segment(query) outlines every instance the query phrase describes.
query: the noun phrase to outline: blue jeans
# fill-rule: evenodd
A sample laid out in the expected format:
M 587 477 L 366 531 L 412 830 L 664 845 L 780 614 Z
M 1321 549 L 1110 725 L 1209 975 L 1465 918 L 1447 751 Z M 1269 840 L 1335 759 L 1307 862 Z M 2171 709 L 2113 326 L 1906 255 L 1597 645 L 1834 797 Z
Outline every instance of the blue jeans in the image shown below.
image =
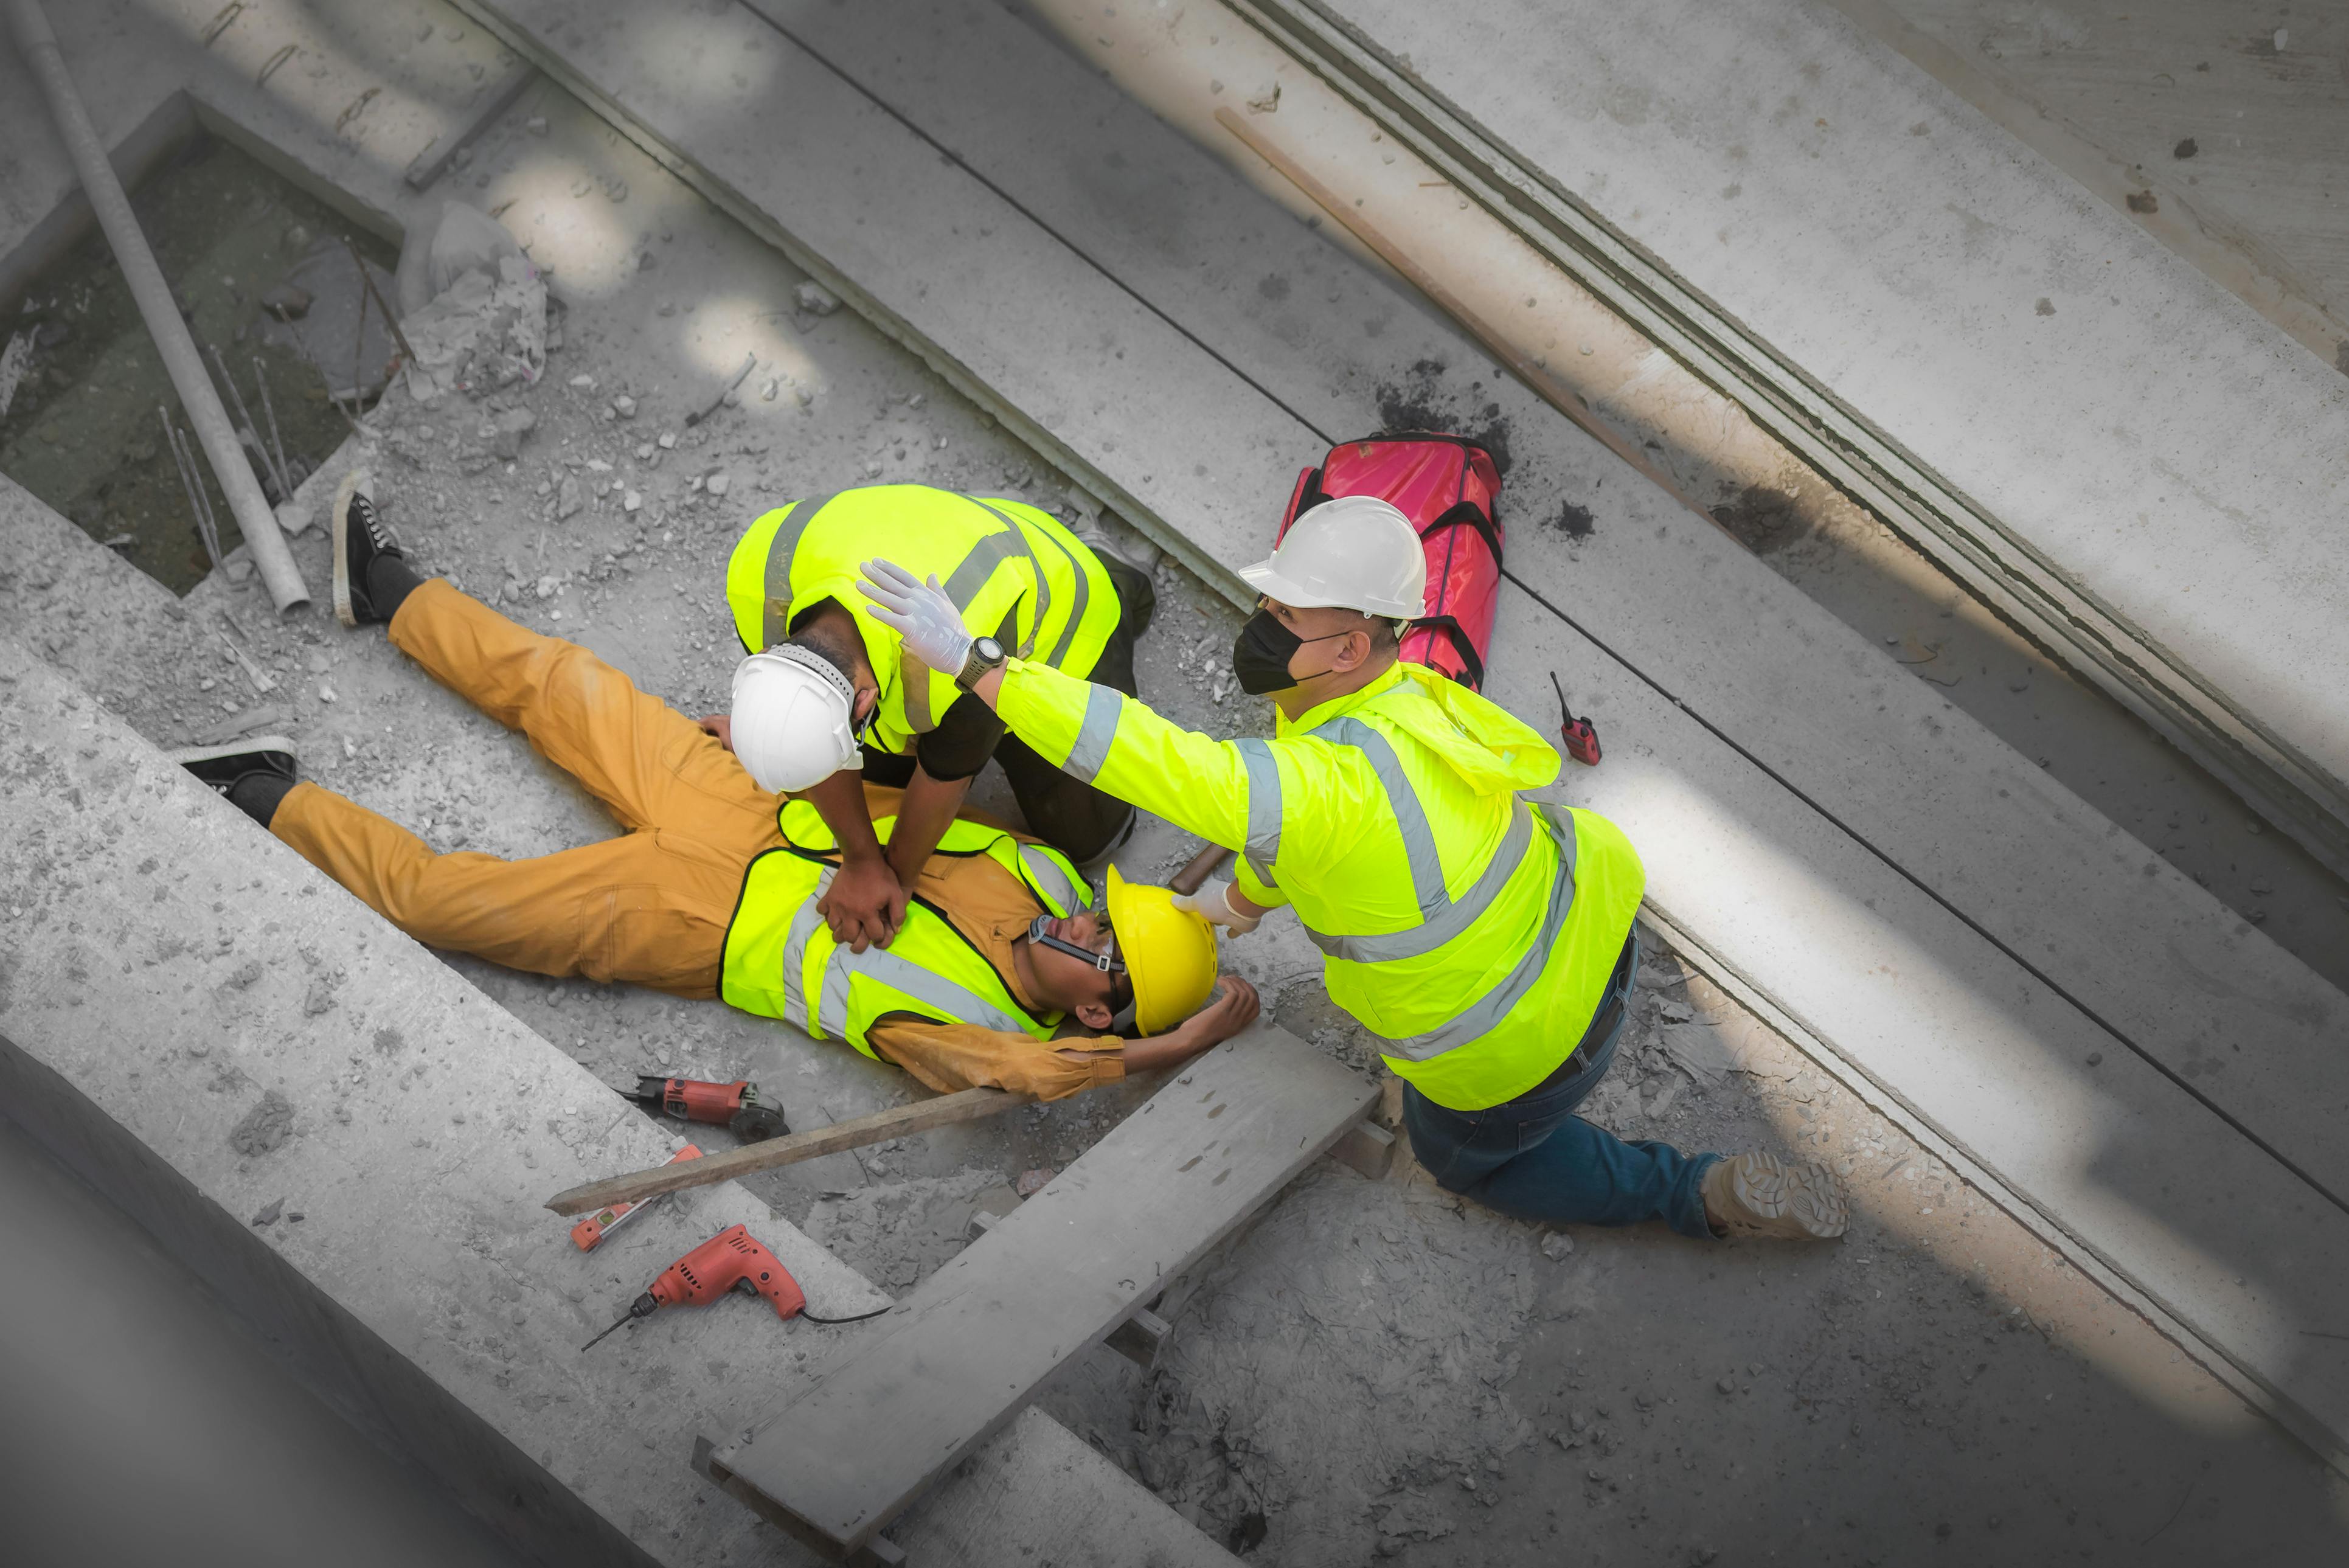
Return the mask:
M 1683 1235 L 1711 1239 L 1701 1194 L 1701 1179 L 1721 1154 L 1688 1154 L 1657 1141 L 1627 1142 L 1573 1114 L 1611 1065 L 1629 1016 L 1628 997 L 1601 1038 L 1587 1034 L 1575 1053 L 1588 1063 L 1579 1074 L 1481 1111 L 1457 1111 L 1436 1105 L 1406 1082 L 1403 1116 L 1414 1155 L 1438 1184 L 1503 1213 L 1537 1222 L 1629 1225 L 1661 1217 Z M 1627 991 L 1639 958 L 1635 935 L 1617 973 Z

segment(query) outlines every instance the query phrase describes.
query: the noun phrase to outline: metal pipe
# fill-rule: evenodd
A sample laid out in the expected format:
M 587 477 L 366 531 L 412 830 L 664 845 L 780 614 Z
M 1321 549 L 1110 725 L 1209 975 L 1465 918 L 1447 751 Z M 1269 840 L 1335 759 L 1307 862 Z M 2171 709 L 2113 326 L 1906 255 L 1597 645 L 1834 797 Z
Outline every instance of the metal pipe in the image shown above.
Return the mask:
M 311 597 L 233 429 L 63 60 L 61 49 L 37 0 L 6 0 L 19 50 L 41 85 L 55 123 L 135 301 L 274 603 L 281 612 L 306 604 Z

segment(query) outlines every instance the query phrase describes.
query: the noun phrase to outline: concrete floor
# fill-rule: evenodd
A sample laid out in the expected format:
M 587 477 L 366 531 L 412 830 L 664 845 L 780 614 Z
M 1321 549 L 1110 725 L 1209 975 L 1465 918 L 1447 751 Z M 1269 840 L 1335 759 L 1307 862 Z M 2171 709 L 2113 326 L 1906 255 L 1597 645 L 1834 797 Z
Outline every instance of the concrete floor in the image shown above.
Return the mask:
M 2330 5 L 2208 5 L 2187 0 L 2136 0 L 2125 9 L 2068 0 L 1826 0 L 2000 122 L 2013 134 L 2346 372 L 2349 360 L 2349 184 L 2336 152 L 2349 133 L 2349 18 Z
M 1278 1563 L 1554 1560 L 1564 1542 L 1598 1560 L 1905 1562 L 1945 1547 L 1971 1561 L 2331 1563 L 2349 1535 L 2349 1487 L 2103 1292 L 1701 982 L 1646 986 L 1633 1037 L 1593 1113 L 1626 1132 L 1696 1147 L 1815 1149 L 1849 1167 L 1859 1221 L 1840 1247 L 1711 1246 L 1660 1233 L 1545 1235 L 1463 1206 L 1406 1172 L 1376 1185 L 1333 1168 L 1309 1176 L 1169 1307 L 1176 1332 L 1154 1374 L 1096 1354 L 1060 1379 L 1046 1408 L 1235 1548 Z M 855 317 L 791 310 L 797 273 L 561 94 L 543 88 L 501 120 L 447 192 L 504 212 L 566 300 L 565 345 L 539 389 L 508 395 L 539 419 L 513 465 L 471 459 L 482 406 L 388 403 L 370 459 L 389 518 L 419 558 L 530 624 L 586 643 L 690 713 L 719 707 L 734 653 L 716 588 L 727 549 L 757 510 L 854 479 L 921 479 L 1058 504 L 1062 480 Z M 344 634 L 323 609 L 278 622 L 258 594 L 213 580 L 188 599 L 188 614 L 236 616 L 313 776 L 448 847 L 533 855 L 604 835 L 610 826 L 574 789 L 367 634 Z M 1081 1150 L 1136 1097 L 1103 1094 L 795 1168 L 753 1186 L 870 1278 L 901 1288 L 948 1256 L 977 1191 Z M 761 1079 L 802 1127 L 878 1109 L 899 1089 L 886 1068 L 712 1005 L 522 976 L 453 959 L 484 990 L 611 1083 L 651 1068 Z M 1185 573 L 1160 566 L 1161 614 L 1140 660 L 1144 695 L 1183 721 L 1228 734 L 1262 722 L 1251 703 L 1212 696 L 1237 617 Z M 150 667 L 124 648 L 108 696 L 154 740 L 177 742 L 260 700 L 233 665 Z M 1354 1060 L 1368 1052 L 1312 982 L 1319 965 L 1290 923 L 1231 947 L 1285 1026 Z M 1659 1041 L 1678 1007 L 1715 1026 L 1743 1067 L 1710 1088 L 1668 1064 Z M 759 358 L 741 407 L 693 431 L 682 426 L 749 352 Z M 1131 872 L 1161 872 L 1189 847 L 1161 826 L 1120 857 Z M 62 661 L 81 657 L 65 619 L 26 631 Z M 296 541 L 313 583 L 326 582 L 322 542 Z

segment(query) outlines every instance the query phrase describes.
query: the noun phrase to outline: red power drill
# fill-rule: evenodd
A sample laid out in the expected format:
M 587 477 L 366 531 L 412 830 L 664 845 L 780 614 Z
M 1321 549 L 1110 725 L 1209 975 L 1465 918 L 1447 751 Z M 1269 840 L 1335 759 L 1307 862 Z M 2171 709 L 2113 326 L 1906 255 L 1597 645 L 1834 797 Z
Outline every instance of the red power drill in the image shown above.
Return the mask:
M 760 1141 L 789 1131 L 781 1109 L 760 1099 L 756 1084 L 743 1079 L 723 1084 L 686 1078 L 640 1075 L 636 1090 L 626 1097 L 679 1120 L 727 1126 L 746 1141 Z
M 739 1223 L 723 1231 L 667 1267 L 618 1320 L 582 1346 L 583 1352 L 614 1331 L 634 1320 L 647 1317 L 662 1306 L 709 1305 L 734 1289 L 766 1297 L 782 1321 L 803 1314 L 806 1297 L 784 1266 Z M 827 1324 L 857 1322 L 889 1310 L 885 1307 L 847 1318 L 809 1317 L 811 1321 Z
M 1550 676 L 1560 703 L 1562 721 L 1560 733 L 1565 750 L 1577 761 L 1587 766 L 1597 766 L 1601 760 L 1600 743 L 1594 725 L 1588 717 L 1577 717 L 1571 713 L 1557 674 L 1553 671 Z

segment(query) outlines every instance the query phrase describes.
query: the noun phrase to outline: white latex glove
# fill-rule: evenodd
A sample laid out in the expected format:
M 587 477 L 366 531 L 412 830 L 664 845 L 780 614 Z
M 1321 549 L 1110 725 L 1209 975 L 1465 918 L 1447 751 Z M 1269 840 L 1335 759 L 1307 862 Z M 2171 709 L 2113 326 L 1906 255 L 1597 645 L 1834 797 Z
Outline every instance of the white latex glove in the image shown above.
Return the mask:
M 1238 935 L 1253 932 L 1260 923 L 1261 915 L 1243 914 L 1230 903 L 1229 896 L 1234 885 L 1228 879 L 1206 882 L 1196 894 L 1172 893 L 1171 902 L 1174 909 L 1197 915 Z
M 872 603 L 874 617 L 897 632 L 905 649 L 930 670 L 951 676 L 960 673 L 976 639 L 963 624 L 960 613 L 932 574 L 925 584 L 911 573 L 891 562 L 877 559 L 864 563 L 862 591 Z

